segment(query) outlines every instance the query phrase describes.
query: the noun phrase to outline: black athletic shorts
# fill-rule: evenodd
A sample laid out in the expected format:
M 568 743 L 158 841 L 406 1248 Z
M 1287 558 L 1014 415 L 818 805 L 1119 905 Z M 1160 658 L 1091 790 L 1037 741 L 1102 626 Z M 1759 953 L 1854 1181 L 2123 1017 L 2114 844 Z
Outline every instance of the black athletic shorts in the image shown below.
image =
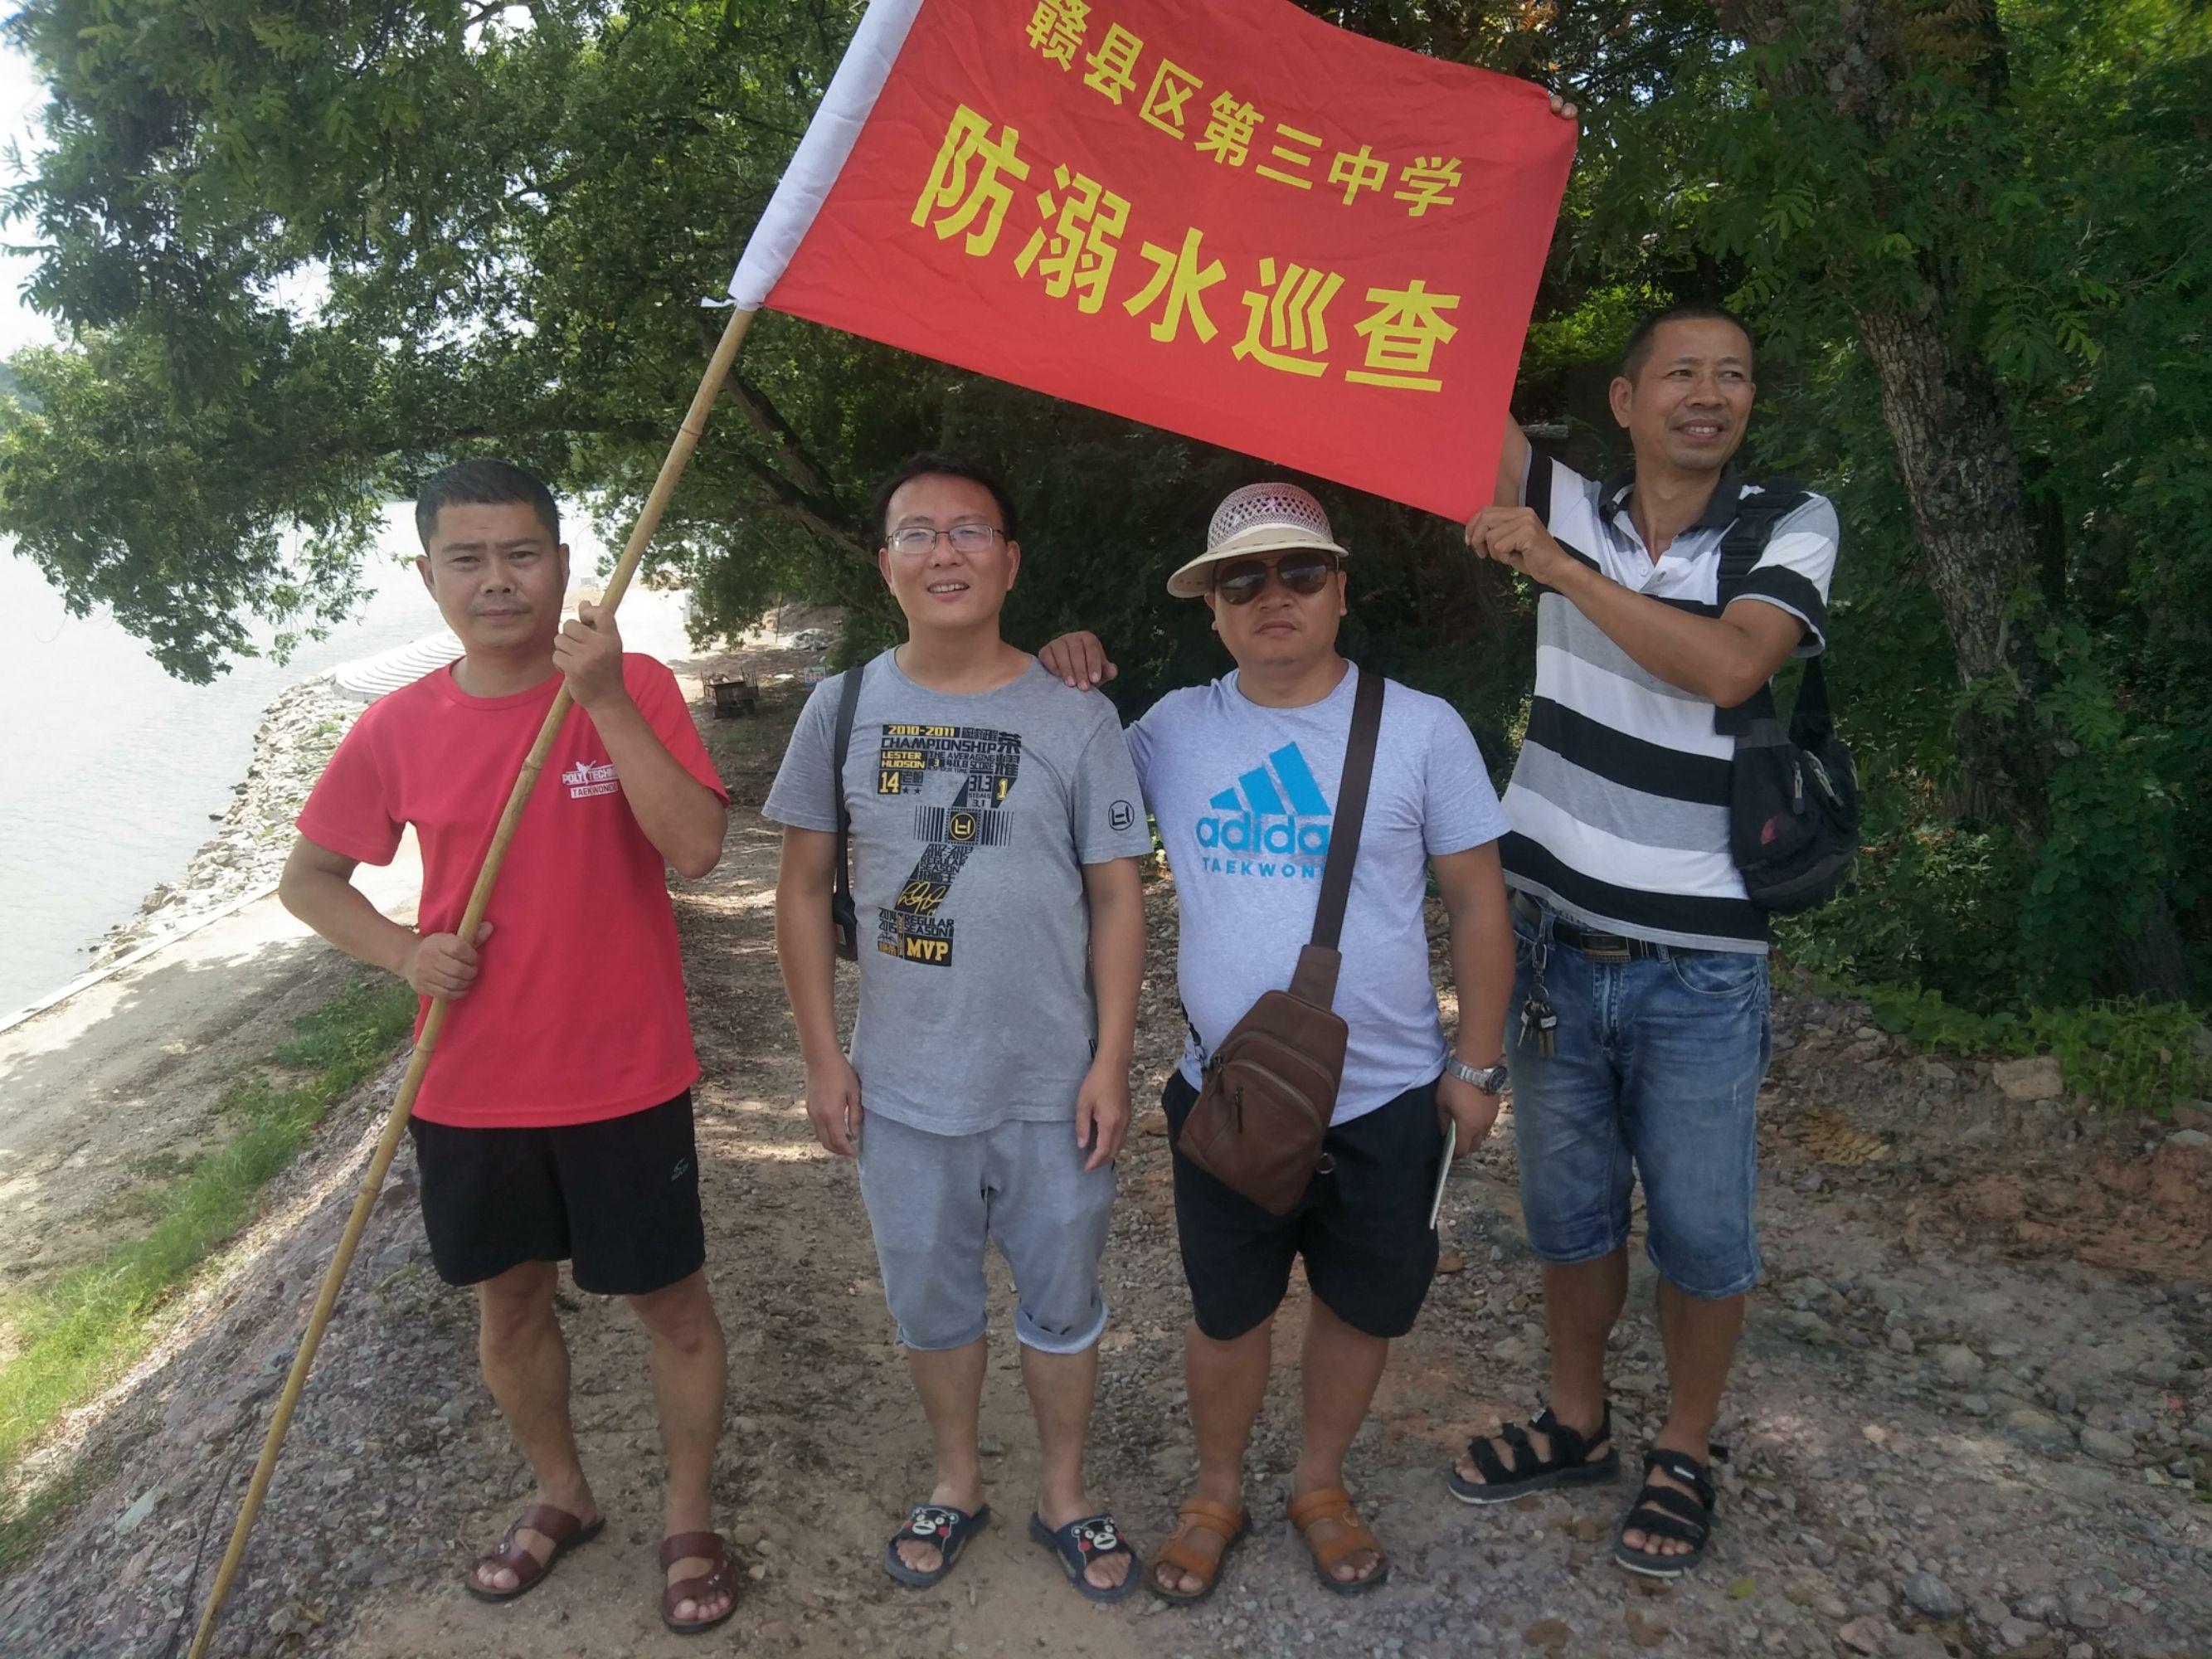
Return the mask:
M 1255 1328 L 1274 1313 L 1287 1289 L 1293 1258 L 1302 1254 L 1312 1292 L 1346 1324 L 1373 1336 L 1395 1339 L 1411 1329 L 1433 1277 L 1439 1246 L 1428 1217 L 1443 1146 L 1434 1081 L 1328 1131 L 1323 1145 L 1334 1169 L 1317 1176 L 1290 1215 L 1274 1216 L 1173 1152 L 1173 1182 L 1180 1248 L 1198 1328 L 1207 1337 L 1226 1342 Z M 1178 1071 L 1171 1073 L 1162 1095 L 1172 1144 L 1198 1095 Z
M 659 1105 L 611 1119 L 546 1128 L 476 1128 L 410 1120 L 420 1170 L 422 1202 L 434 1267 L 444 1281 L 457 1287 L 481 1283 L 525 1262 L 571 1260 L 577 1287 L 597 1295 L 640 1295 L 671 1285 L 703 1266 L 704 1245 L 691 1098 L 689 1091 Z

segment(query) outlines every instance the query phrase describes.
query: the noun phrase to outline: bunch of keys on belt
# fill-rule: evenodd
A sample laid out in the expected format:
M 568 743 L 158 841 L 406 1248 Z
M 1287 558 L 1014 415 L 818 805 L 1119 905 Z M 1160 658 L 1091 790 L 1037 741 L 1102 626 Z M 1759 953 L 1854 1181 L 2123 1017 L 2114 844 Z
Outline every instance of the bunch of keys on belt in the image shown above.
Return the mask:
M 1549 1058 L 1555 1054 L 1559 1018 L 1548 998 L 1546 979 L 1550 930 L 1540 927 L 1532 946 L 1532 979 L 1530 994 L 1521 1011 L 1517 1043 L 1523 1048 L 1533 1046 L 1538 1057 Z
M 1523 1005 L 1520 1017 L 1519 1045 L 1525 1048 L 1533 1045 L 1537 1056 L 1551 1058 L 1556 1053 L 1556 1032 L 1559 1018 L 1540 983 Z

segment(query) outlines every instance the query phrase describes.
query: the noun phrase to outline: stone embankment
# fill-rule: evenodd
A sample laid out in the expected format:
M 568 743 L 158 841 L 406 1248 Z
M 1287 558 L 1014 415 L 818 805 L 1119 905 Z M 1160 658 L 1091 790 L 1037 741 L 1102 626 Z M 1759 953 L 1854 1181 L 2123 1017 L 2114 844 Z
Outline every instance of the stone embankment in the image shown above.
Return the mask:
M 227 810 L 215 817 L 216 829 L 175 883 L 158 884 L 145 896 L 136 915 L 111 930 L 89 952 L 88 967 L 95 970 L 148 944 L 174 933 L 247 894 L 264 890 L 276 879 L 291 845 L 292 821 L 337 743 L 365 705 L 340 693 L 327 672 L 289 687 L 270 702 L 255 734 L 253 757 Z

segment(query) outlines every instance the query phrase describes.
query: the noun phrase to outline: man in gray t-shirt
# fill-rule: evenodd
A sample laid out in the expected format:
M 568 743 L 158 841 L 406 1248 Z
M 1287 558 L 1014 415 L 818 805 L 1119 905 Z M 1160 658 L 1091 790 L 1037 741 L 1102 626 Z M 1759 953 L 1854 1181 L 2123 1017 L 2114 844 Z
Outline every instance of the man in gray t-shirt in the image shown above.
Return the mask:
M 908 642 L 820 686 L 802 714 L 763 811 L 787 828 L 777 894 L 777 945 L 807 1069 L 807 1112 L 823 1146 L 855 1159 L 890 1305 L 936 1442 L 937 1483 L 884 1547 L 884 1569 L 898 1583 L 923 1589 L 944 1578 L 990 1512 L 983 1504 L 976 1425 L 986 1360 L 985 1245 L 997 1243 L 1017 1285 L 1016 1333 L 1040 1436 L 1040 1489 L 1029 1529 L 1086 1597 L 1116 1600 L 1135 1588 L 1135 1555 L 1085 1494 L 1082 1462 L 1106 1312 L 1097 1275 L 1115 1187 L 1113 1160 L 1129 1125 L 1128 1077 L 1143 959 L 1143 902 L 1135 860 L 1152 847 L 1135 774 L 1112 706 L 1096 692 L 1078 698 L 999 635 L 999 614 L 1021 562 L 1009 499 L 996 482 L 957 458 L 927 453 L 908 461 L 878 494 L 879 569 L 909 624 Z M 849 1056 L 836 1040 L 831 902 L 840 805 L 848 816 L 860 972 L 858 1017 Z M 833 761 L 840 707 L 852 676 L 860 684 L 842 776 Z
M 1344 1461 L 1384 1371 L 1390 1341 L 1412 1328 L 1438 1259 L 1431 1213 L 1449 1118 L 1462 1156 L 1480 1142 L 1496 1117 L 1513 941 L 1496 844 L 1507 828 L 1470 732 L 1447 703 L 1386 682 L 1374 765 L 1341 935 L 1342 964 L 1334 1005 L 1349 1028 L 1346 1066 L 1318 1172 L 1290 1215 L 1275 1216 L 1187 1158 L 1177 1141 L 1199 1096 L 1206 1059 L 1262 993 L 1285 988 L 1314 926 L 1323 869 L 1346 804 L 1340 794 L 1359 672 L 1335 650 L 1348 581 L 1325 514 L 1306 490 L 1273 483 L 1235 491 L 1214 514 L 1206 550 L 1170 579 L 1170 592 L 1206 601 L 1237 671 L 1206 687 L 1169 693 L 1130 730 L 1130 744 L 1176 882 L 1180 922 L 1178 986 L 1193 1031 L 1184 1062 L 1165 1085 L 1179 1240 L 1194 1316 L 1186 1338 L 1186 1390 L 1199 1459 L 1198 1476 L 1146 1577 L 1163 1599 L 1189 1603 L 1212 1593 L 1225 1553 L 1250 1527 L 1243 1496 L 1243 1460 L 1269 1382 L 1272 1322 L 1300 1257 L 1311 1294 L 1302 1352 L 1304 1423 L 1288 1512 L 1328 1589 L 1349 1595 L 1385 1583 L 1390 1563 L 1345 1489 Z M 1448 1048 L 1431 975 L 1424 899 L 1432 872 L 1448 917 L 1462 1018 Z M 1048 645 L 1042 659 L 1074 684 L 1109 673 L 1088 635 Z
M 890 650 L 847 673 L 863 676 L 841 788 L 851 815 L 852 886 L 860 922 L 860 1004 L 850 1054 L 867 1113 L 939 1135 L 974 1134 L 1011 1121 L 1070 1123 L 1097 1036 L 1090 976 L 1084 868 L 1150 852 L 1138 782 L 1114 707 L 1101 693 L 1074 697 L 1033 659 L 1012 683 L 982 693 L 946 694 L 915 683 Z M 834 732 L 844 675 L 818 686 L 800 717 L 764 811 L 770 820 L 804 830 L 835 833 L 838 793 L 830 782 Z

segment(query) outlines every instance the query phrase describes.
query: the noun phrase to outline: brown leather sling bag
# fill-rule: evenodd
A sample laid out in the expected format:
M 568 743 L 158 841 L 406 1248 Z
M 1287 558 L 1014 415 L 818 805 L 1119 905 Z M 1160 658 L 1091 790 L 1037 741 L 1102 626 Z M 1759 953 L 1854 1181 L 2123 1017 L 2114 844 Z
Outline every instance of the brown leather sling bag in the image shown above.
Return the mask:
M 1177 1151 L 1196 1165 L 1272 1214 L 1285 1215 L 1295 1207 L 1323 1163 L 1323 1143 L 1341 1083 L 1349 1028 L 1332 1007 L 1342 960 L 1338 946 L 1367 801 L 1383 700 L 1384 680 L 1353 666 L 1357 680 L 1352 720 L 1311 942 L 1303 948 L 1289 989 L 1267 991 L 1229 1033 L 1206 1062 L 1202 1087 L 1176 1138 Z

